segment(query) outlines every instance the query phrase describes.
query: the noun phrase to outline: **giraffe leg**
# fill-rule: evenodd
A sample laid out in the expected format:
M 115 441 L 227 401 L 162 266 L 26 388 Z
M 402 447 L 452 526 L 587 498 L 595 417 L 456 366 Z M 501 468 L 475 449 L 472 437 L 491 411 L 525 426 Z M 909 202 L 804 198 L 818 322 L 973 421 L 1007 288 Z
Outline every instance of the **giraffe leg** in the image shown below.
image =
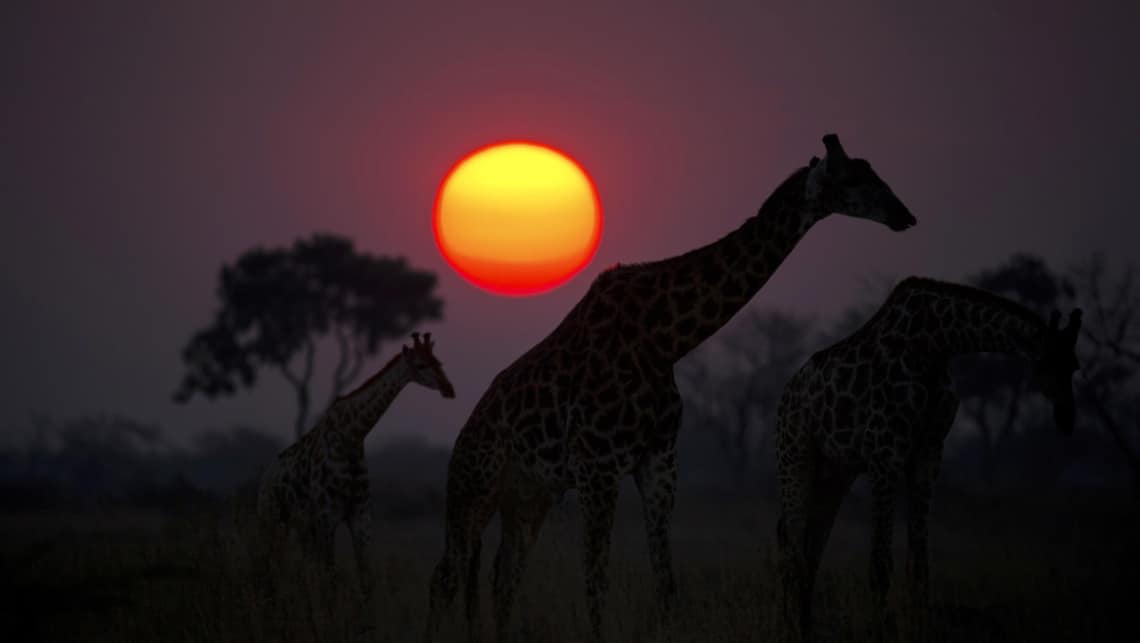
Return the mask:
M 335 524 L 332 518 L 331 512 L 326 509 L 318 509 L 308 522 L 306 538 L 306 547 L 311 556 L 326 568 L 334 565 Z
M 548 492 L 536 486 L 523 485 L 516 478 L 510 486 L 501 490 L 501 505 L 502 535 L 499 549 L 495 557 L 493 576 L 494 606 L 497 636 L 500 643 L 506 643 L 509 639 L 511 614 L 519 584 L 524 573 L 528 555 L 536 541 L 547 512 L 553 502 Z
M 810 595 L 805 590 L 807 586 L 807 551 L 808 509 L 815 477 L 815 456 L 802 440 L 791 432 L 781 431 L 777 434 L 778 475 L 781 511 L 777 524 L 778 566 L 783 593 L 782 600 L 783 625 L 789 641 L 805 640 L 810 619 Z
M 938 466 L 937 455 L 915 464 L 919 470 L 914 473 L 908 486 L 907 505 L 907 578 L 913 592 L 915 603 L 920 606 L 926 606 L 928 599 L 929 583 L 927 518 L 934 480 L 937 474 Z
M 930 499 L 934 481 L 939 467 L 940 449 L 938 454 L 925 454 L 915 464 L 915 468 L 910 477 L 907 492 L 907 548 L 906 575 L 909 591 L 913 623 L 917 635 L 924 636 L 926 631 L 929 602 L 928 541 L 927 520 Z
M 933 402 L 927 425 L 931 431 L 925 442 L 917 449 L 908 473 L 907 498 L 907 546 L 906 577 L 909 588 L 916 632 L 914 636 L 925 637 L 929 614 L 929 562 L 927 521 L 933 489 L 940 470 L 943 440 L 952 426 L 957 410 L 959 401 L 952 389 L 947 389 Z
M 940 471 L 943 441 L 952 426 L 959 402 L 953 390 L 947 390 L 933 403 L 928 424 L 932 432 L 925 444 L 917 450 L 908 477 L 907 518 L 908 546 L 907 577 L 917 604 L 924 609 L 927 605 L 929 588 L 927 519 L 933 488 Z
M 587 484 L 578 484 L 579 498 L 582 510 L 585 546 L 584 553 L 587 604 L 593 636 L 597 640 L 602 640 L 602 612 L 608 591 L 608 558 L 618 490 L 616 481 L 600 478 L 596 478 Z
M 872 492 L 872 538 L 870 568 L 870 579 L 873 607 L 874 627 L 881 632 L 888 626 L 886 607 L 886 602 L 893 565 L 891 549 L 893 536 L 893 523 L 897 483 L 900 476 L 895 466 L 871 466 L 870 473 Z
M 676 596 L 676 586 L 673 573 L 670 533 L 670 524 L 674 501 L 676 478 L 676 466 L 675 449 L 671 446 L 666 449 L 650 453 L 639 463 L 634 473 L 635 481 L 642 498 L 644 516 L 652 568 L 654 576 L 659 609 L 664 613 L 672 612 Z
M 481 561 L 482 543 L 481 534 L 477 534 L 472 540 L 470 557 L 467 564 L 464 601 L 469 640 L 473 643 L 481 639 L 482 630 L 481 619 L 481 606 L 479 590 L 479 574 L 481 567 Z
M 429 598 L 429 608 L 424 638 L 428 642 L 433 641 L 443 618 L 458 592 L 460 574 L 466 574 L 466 593 L 469 636 L 476 641 L 480 636 L 477 579 L 478 565 L 482 531 L 495 511 L 497 499 L 490 489 L 483 489 L 477 494 L 468 489 L 456 490 L 449 484 L 447 503 L 444 554 L 434 569 L 430 583 Z
M 801 617 L 801 627 L 806 637 L 811 619 L 811 599 L 822 555 L 840 506 L 856 476 L 843 469 L 821 462 L 816 465 L 816 475 L 812 485 L 806 513 L 806 528 L 804 536 L 804 576 L 801 589 L 806 614 Z
M 348 524 L 352 539 L 362 594 L 365 601 L 370 599 L 374 581 L 372 570 L 371 545 L 373 537 L 372 528 L 372 516 L 370 503 L 367 499 L 355 505 L 349 517 Z

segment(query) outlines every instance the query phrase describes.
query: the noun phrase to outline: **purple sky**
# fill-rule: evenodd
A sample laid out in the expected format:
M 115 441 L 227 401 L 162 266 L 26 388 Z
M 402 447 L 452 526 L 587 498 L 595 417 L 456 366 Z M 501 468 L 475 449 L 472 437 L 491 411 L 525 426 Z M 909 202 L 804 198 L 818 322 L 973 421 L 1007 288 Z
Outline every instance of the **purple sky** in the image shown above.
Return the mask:
M 1132 189 L 1140 175 L 1140 87 L 1139 5 L 1128 3 L 914 3 L 798 3 L 786 8 L 758 8 L 762 3 L 677 3 L 514 3 L 468 10 L 425 2 L 362 3 L 334 11 L 329 3 L 163 3 L 142 2 L 4 3 L 0 13 L 0 211 L 3 215 L 0 335 L 0 427 L 23 427 L 32 410 L 62 416 L 108 410 L 162 423 L 173 436 L 246 422 L 289 435 L 294 401 L 280 376 L 267 374 L 258 390 L 224 401 L 174 405 L 169 398 L 182 372 L 177 353 L 192 331 L 209 321 L 218 267 L 252 245 L 284 245 L 319 230 L 347 235 L 371 253 L 405 255 L 417 266 L 439 271 L 448 320 L 430 327 L 459 394 L 452 402 L 420 389 L 407 389 L 373 435 L 413 431 L 449 443 L 494 374 L 553 328 L 603 266 L 661 258 L 713 240 L 741 224 L 786 175 L 822 151 L 821 134 L 837 131 L 851 155 L 868 158 L 919 218 L 919 226 L 900 235 L 864 222 L 834 217 L 814 229 L 752 305 L 829 313 L 850 303 L 865 277 L 916 274 L 955 279 L 1019 250 L 1037 252 L 1061 267 L 1095 249 L 1131 258 L 1140 235 Z M 449 270 L 433 243 L 430 216 L 437 185 L 450 164 L 475 147 L 506 138 L 533 139 L 564 149 L 584 165 L 597 183 L 607 223 L 595 261 L 571 282 L 550 294 L 527 299 L 500 298 L 475 289 Z

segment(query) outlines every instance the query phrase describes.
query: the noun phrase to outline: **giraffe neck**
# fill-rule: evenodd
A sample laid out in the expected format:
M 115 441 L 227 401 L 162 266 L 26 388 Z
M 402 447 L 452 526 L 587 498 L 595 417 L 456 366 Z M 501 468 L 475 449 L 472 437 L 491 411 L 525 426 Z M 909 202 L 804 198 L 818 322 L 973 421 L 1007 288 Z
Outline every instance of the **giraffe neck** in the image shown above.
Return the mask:
M 1046 329 L 1044 321 L 1035 313 L 1013 301 L 983 290 L 961 285 L 918 279 L 910 279 L 898 288 L 904 292 L 902 301 L 912 315 L 925 320 L 909 333 L 925 335 L 925 342 L 917 342 L 925 351 L 948 359 L 957 356 L 984 352 L 1001 353 L 1032 360 L 1040 352 Z M 904 296 L 907 290 L 919 296 Z
M 629 267 L 636 272 L 631 278 L 635 288 L 647 285 L 661 293 L 648 302 L 643 313 L 643 336 L 658 353 L 675 363 L 729 321 L 763 286 L 813 224 L 827 215 L 826 210 L 805 194 L 809 169 L 805 167 L 792 174 L 767 199 L 756 214 L 737 229 L 715 242 L 682 255 L 661 261 Z
M 337 399 L 334 405 L 334 413 L 337 429 L 356 440 L 363 441 L 400 392 L 411 380 L 411 371 L 401 353 L 396 355 L 389 363 L 355 390 Z

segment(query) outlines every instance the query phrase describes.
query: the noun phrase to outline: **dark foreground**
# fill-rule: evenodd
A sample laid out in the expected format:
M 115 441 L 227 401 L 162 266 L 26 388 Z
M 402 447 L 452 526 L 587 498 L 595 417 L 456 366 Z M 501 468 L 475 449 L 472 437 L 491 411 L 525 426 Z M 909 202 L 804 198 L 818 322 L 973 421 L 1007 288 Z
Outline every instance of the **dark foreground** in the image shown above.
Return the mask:
M 177 518 L 132 513 L 100 513 L 5 516 L 0 574 L 7 598 L 0 606 L 7 641 L 175 641 L 212 643 L 274 641 L 418 641 L 422 633 L 429 573 L 442 545 L 442 516 L 430 515 L 378 523 L 374 550 L 377 594 L 362 615 L 354 605 L 351 549 L 343 532 L 338 539 L 339 583 L 292 551 L 284 560 L 266 561 L 254 537 L 245 504 L 234 500 L 223 507 Z M 1139 524 L 1126 499 L 1069 495 L 1031 501 L 1024 497 L 997 501 L 945 495 L 935 503 L 932 519 L 932 641 L 1137 641 L 1136 594 Z M 611 556 L 612 592 L 606 615 L 611 641 L 779 641 L 779 591 L 774 563 L 774 508 L 770 501 L 679 497 L 675 525 L 675 553 L 681 596 L 675 618 L 666 625 L 653 613 L 652 585 L 635 493 L 625 492 Z M 548 520 L 527 575 L 515 619 L 517 641 L 589 641 L 579 560 L 578 517 L 569 498 Z M 827 550 L 816 594 L 819 640 L 856 641 L 867 638 L 866 553 L 869 538 L 864 500 L 850 498 Z M 906 640 L 907 609 L 901 595 L 905 548 L 901 525 L 896 530 L 896 574 L 890 602 Z M 483 584 L 484 640 L 491 640 L 488 569 L 498 538 L 493 526 L 485 539 Z M 444 629 L 445 640 L 465 640 L 459 601 Z

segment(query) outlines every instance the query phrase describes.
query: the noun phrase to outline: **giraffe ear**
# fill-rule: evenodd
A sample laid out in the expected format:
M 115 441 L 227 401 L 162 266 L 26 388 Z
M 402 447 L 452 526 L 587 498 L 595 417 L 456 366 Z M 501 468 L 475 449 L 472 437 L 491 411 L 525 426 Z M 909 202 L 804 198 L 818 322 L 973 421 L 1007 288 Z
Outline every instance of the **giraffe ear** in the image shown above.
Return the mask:
M 810 163 L 805 185 L 805 198 L 809 201 L 816 201 L 820 198 L 829 179 L 827 175 L 829 167 L 827 159 L 821 159 L 813 156 Z

